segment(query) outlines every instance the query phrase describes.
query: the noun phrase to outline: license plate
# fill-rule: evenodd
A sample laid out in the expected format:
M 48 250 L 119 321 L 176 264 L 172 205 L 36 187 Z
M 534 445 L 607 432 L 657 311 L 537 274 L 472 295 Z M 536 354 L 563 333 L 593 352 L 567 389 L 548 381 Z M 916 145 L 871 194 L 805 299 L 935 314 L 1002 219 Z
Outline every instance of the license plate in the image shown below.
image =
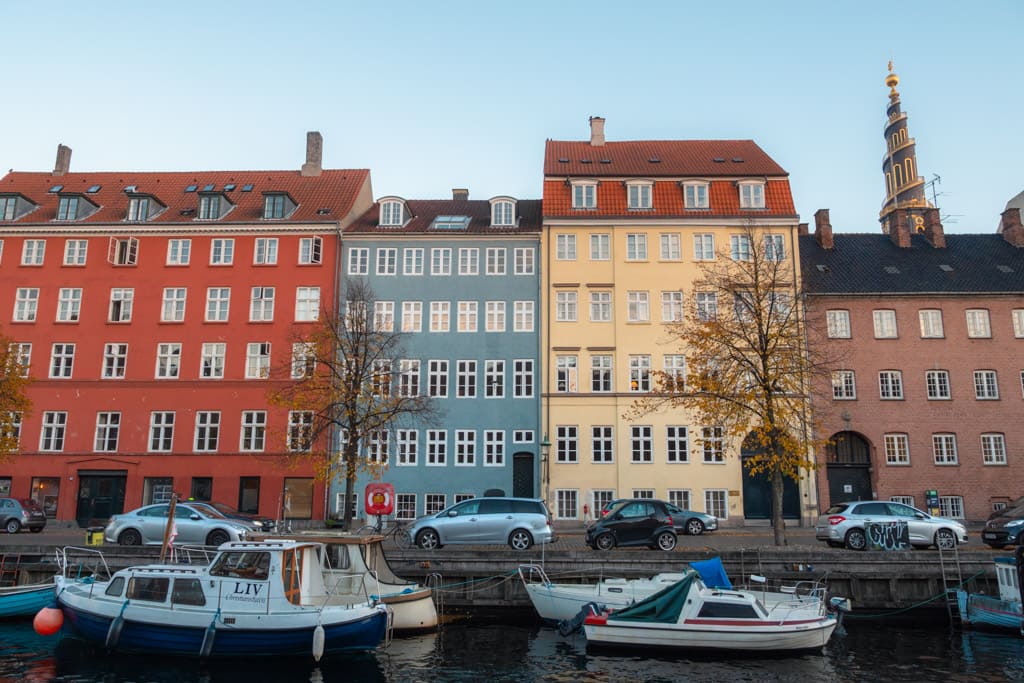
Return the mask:
M 994 539 L 998 536 L 994 533 L 984 533 L 983 536 L 984 539 Z

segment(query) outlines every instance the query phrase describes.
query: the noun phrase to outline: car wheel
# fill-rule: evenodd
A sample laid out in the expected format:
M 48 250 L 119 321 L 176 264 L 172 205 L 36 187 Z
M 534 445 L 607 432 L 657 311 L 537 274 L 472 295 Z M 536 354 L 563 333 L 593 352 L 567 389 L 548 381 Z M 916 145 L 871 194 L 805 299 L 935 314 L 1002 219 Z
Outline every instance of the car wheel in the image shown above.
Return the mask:
M 614 536 L 610 532 L 605 532 L 596 537 L 594 544 L 597 549 L 602 550 L 610 550 L 615 547 L 616 543 Z
M 659 534 L 657 538 L 657 544 L 658 548 L 664 551 L 671 551 L 676 547 L 677 539 L 673 533 L 667 531 Z
M 21 525 L 19 521 L 15 519 L 11 519 L 6 522 L 5 529 L 7 533 L 12 534 L 18 533 L 21 527 Z
M 118 539 L 119 545 L 126 546 L 136 546 L 141 545 L 142 541 L 141 533 L 133 529 L 129 529 L 123 532 L 122 532 Z
M 687 534 L 697 536 L 701 535 L 705 529 L 704 523 L 698 519 L 694 518 L 687 521 L 685 529 Z
M 860 529 L 852 529 L 846 534 L 845 541 L 846 548 L 853 550 L 865 550 L 867 545 L 864 531 Z
M 227 542 L 230 540 L 228 533 L 222 530 L 214 530 L 207 536 L 206 545 L 215 547 Z
M 937 548 L 947 550 L 955 548 L 957 541 L 955 536 L 951 530 L 947 529 L 941 529 L 936 532 L 935 539 L 935 544 Z
M 441 547 L 439 536 L 435 530 L 431 529 L 424 529 L 417 534 L 416 540 L 416 544 L 419 548 L 427 550 L 433 550 Z
M 509 546 L 515 550 L 523 551 L 529 549 L 533 544 L 533 539 L 529 532 L 521 529 L 516 529 L 510 535 L 508 541 Z

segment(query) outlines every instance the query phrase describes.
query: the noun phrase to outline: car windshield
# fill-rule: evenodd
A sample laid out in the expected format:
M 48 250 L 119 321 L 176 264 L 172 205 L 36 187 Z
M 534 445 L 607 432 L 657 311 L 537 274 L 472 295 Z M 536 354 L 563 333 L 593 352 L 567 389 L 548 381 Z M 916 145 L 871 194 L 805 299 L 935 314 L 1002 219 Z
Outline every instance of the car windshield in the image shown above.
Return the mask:
M 219 511 L 211 505 L 203 503 L 190 502 L 189 507 L 208 516 L 209 517 L 221 519 L 226 519 L 226 517 Z
M 19 501 L 22 506 L 27 509 L 34 510 L 38 509 L 38 504 L 34 500 L 30 499 L 20 499 Z
M 223 515 L 229 515 L 240 514 L 235 509 L 225 504 L 221 503 L 210 503 L 209 505 L 214 508 Z
M 845 512 L 849 506 L 846 504 L 836 504 L 827 509 L 824 514 L 839 514 Z

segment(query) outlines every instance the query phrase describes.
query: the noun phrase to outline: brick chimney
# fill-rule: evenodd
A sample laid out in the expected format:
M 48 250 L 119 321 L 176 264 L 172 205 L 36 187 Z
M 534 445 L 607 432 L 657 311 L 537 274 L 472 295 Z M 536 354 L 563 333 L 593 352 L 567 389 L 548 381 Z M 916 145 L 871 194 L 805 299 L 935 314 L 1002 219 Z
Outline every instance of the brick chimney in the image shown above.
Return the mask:
M 798 223 L 798 235 L 803 236 L 809 235 L 808 223 Z
M 1024 247 L 1024 227 L 1021 220 L 1021 212 L 1020 208 L 1009 208 L 1001 214 L 1000 225 L 998 231 L 1004 238 L 1008 242 L 1016 247 Z
M 889 235 L 898 248 L 910 248 L 911 244 L 911 236 L 908 221 L 909 216 L 907 210 L 903 209 L 898 209 L 893 212 L 890 226 Z
M 454 200 L 465 201 L 469 199 L 469 190 L 465 188 L 452 188 L 452 199 Z
M 593 116 L 589 118 L 591 130 L 591 137 L 590 142 L 591 146 L 605 146 L 605 136 L 604 129 L 605 119 L 598 116 Z
M 814 213 L 815 223 L 815 231 L 814 235 L 819 245 L 824 249 L 834 249 L 834 244 L 832 228 L 830 222 L 829 209 L 819 209 Z
M 71 156 L 72 152 L 71 148 L 62 144 L 58 145 L 56 160 L 54 169 L 52 173 L 53 176 L 62 176 L 69 172 Z
M 322 172 L 322 153 L 323 139 L 321 133 L 317 131 L 307 131 L 306 156 L 306 161 L 301 168 L 301 176 L 306 177 L 320 176 Z
M 934 248 L 946 248 L 945 235 L 938 208 L 929 208 L 924 210 L 924 219 L 925 223 L 924 236 L 930 242 Z

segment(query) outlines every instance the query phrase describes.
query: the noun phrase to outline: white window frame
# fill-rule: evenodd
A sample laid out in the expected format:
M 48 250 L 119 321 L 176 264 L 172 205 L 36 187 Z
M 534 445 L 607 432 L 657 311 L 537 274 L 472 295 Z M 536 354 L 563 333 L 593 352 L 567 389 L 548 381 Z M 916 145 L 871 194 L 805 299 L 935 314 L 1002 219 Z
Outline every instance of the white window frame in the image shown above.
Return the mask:
M 155 375 L 155 379 L 180 379 L 182 344 L 173 342 L 163 342 L 157 344 Z
M 780 262 L 786 260 L 785 240 L 784 236 L 775 234 L 765 234 L 763 238 L 765 260 L 772 262 Z
M 1005 435 L 1001 433 L 982 433 L 980 436 L 983 465 L 1007 465 L 1006 453 Z
M 108 322 L 117 323 L 126 323 L 131 321 L 134 296 L 134 288 L 111 288 L 110 301 L 108 312 Z
M 45 411 L 42 417 L 39 448 L 40 452 L 63 452 L 66 434 L 68 413 L 64 411 Z
M 1024 309 L 1013 309 L 1011 312 L 1012 321 L 1014 332 L 1014 338 L 1024 338 Z
M 427 430 L 426 443 L 426 466 L 430 467 L 435 466 L 442 467 L 447 465 L 448 435 L 447 430 Z
M 222 342 L 203 342 L 201 352 L 201 360 L 199 374 L 200 379 L 224 379 L 226 356 L 226 343 Z
M 921 309 L 918 311 L 919 317 L 920 331 L 920 335 L 922 339 L 944 338 L 944 333 L 941 309 Z
M 574 261 L 577 259 L 576 242 L 576 235 L 571 233 L 560 233 L 555 236 L 556 249 L 555 252 L 555 259 L 561 261 Z
M 35 322 L 38 312 L 39 288 L 18 288 L 16 294 L 13 321 L 18 322 Z
M 703 460 L 703 464 L 724 464 L 725 460 L 724 448 L 725 444 L 724 437 L 724 428 L 721 426 L 703 426 L 701 433 L 701 444 Z
M 578 390 L 578 355 L 556 355 L 556 372 L 555 393 L 576 393 Z
M 908 435 L 904 433 L 892 433 L 890 434 L 885 434 L 883 438 L 885 459 L 887 465 L 898 466 L 910 466 L 909 441 Z
M 589 318 L 591 322 L 611 322 L 613 305 L 612 298 L 612 292 L 608 291 L 590 291 L 590 314 Z
M 445 359 L 433 359 L 428 361 L 428 396 L 435 398 L 448 398 L 449 376 L 449 361 Z
M 403 249 L 403 275 L 408 276 L 422 276 L 425 272 L 425 249 L 421 247 L 415 248 L 408 247 Z
M 898 338 L 898 328 L 897 324 L 896 311 L 892 309 L 876 309 L 872 311 L 874 338 L 879 339 L 893 339 Z
M 254 245 L 253 260 L 253 265 L 276 265 L 278 254 L 278 238 L 264 238 L 256 238 Z
M 556 291 L 556 322 L 577 322 L 578 301 L 578 294 L 576 291 L 564 290 Z
M 728 519 L 729 501 L 729 496 L 728 489 L 704 489 L 704 501 L 705 513 L 715 517 L 720 520 Z
M 478 301 L 458 301 L 457 311 L 457 333 L 474 333 L 478 332 Z
M 485 304 L 485 332 L 505 332 L 506 328 L 506 301 L 487 301 Z
M 244 410 L 241 415 L 240 452 L 261 452 L 265 451 L 267 423 L 267 411 L 261 410 Z
M 926 395 L 928 400 L 951 400 L 951 388 L 949 371 L 944 370 L 930 370 L 926 372 Z
M 511 226 L 515 225 L 515 202 L 507 200 L 498 200 L 491 203 L 491 223 L 492 227 L 507 226 Z
M 211 240 L 210 257 L 210 265 L 231 265 L 233 262 L 234 246 L 234 238 L 215 238 Z
M 250 322 L 272 322 L 274 318 L 274 311 L 275 291 L 275 287 L 251 287 L 250 314 L 249 318 Z
M 230 287 L 208 287 L 207 292 L 204 321 L 209 322 L 228 322 L 229 318 L 231 291 Z
M 531 300 L 520 300 L 514 302 L 514 321 L 513 332 L 534 332 L 535 302 Z
M 423 301 L 404 301 L 402 304 L 402 314 L 401 329 L 403 333 L 422 333 Z
M 653 208 L 652 200 L 654 183 L 650 181 L 626 181 L 627 197 L 627 210 L 649 210 Z
M 169 239 L 166 260 L 166 265 L 171 266 L 186 266 L 190 264 L 191 239 L 176 239 Z
M 555 432 L 555 437 L 556 462 L 564 464 L 574 464 L 579 462 L 578 435 L 578 425 L 556 425 Z
M 535 271 L 535 249 L 532 247 L 518 247 L 514 249 L 514 275 L 533 275 Z
M 752 257 L 752 248 L 750 236 L 746 234 L 734 234 L 730 236 L 730 258 L 734 261 L 750 261 Z
M 967 329 L 967 336 L 970 338 L 992 338 L 991 330 L 990 315 L 988 309 L 967 309 L 965 313 Z
M 985 369 L 973 371 L 973 381 L 976 400 L 999 400 L 998 376 L 996 370 Z
M 591 392 L 596 393 L 612 393 L 614 384 L 613 368 L 614 366 L 613 355 L 609 354 L 593 354 L 591 357 Z
M 765 201 L 765 183 L 752 181 L 738 181 L 738 186 L 741 209 L 762 209 L 766 208 Z
M 666 462 L 670 464 L 687 464 L 690 462 L 689 455 L 689 440 L 688 427 L 684 425 L 666 425 L 665 429 L 666 439 Z
M 705 182 L 683 182 L 684 204 L 684 209 L 705 210 L 709 208 L 709 183 Z
M 173 452 L 173 443 L 175 411 L 151 411 L 147 452 Z
M 833 400 L 853 400 L 857 399 L 856 392 L 855 370 L 838 370 L 831 373 L 832 393 Z
M 626 233 L 626 261 L 636 262 L 648 260 L 647 233 Z
M 161 322 L 183 322 L 185 318 L 185 313 L 187 298 L 187 289 L 183 287 L 169 287 L 163 289 L 163 293 L 161 311 Z
M 650 322 L 650 311 L 649 292 L 645 291 L 629 291 L 627 294 L 627 321 L 634 323 L 641 322 L 645 323 Z
M 247 345 L 245 379 L 265 379 L 269 377 L 271 352 L 271 342 L 249 342 Z
M 63 265 L 68 266 L 85 266 L 87 263 L 88 240 L 82 239 L 67 239 L 65 242 Z
M 124 343 L 104 343 L 104 359 L 101 377 L 104 379 L 124 379 L 126 376 L 126 367 L 128 351 L 128 344 Z
M 49 379 L 70 379 L 73 375 L 74 362 L 76 347 L 75 343 L 62 343 L 58 342 L 52 344 L 49 375 Z
M 506 274 L 507 266 L 507 251 L 505 247 L 488 247 L 485 252 L 486 264 L 486 274 L 489 276 L 502 276 Z
M 348 251 L 348 264 L 347 271 L 348 275 L 369 275 L 369 248 L 361 247 L 351 247 Z
M 662 291 L 661 296 L 662 322 L 681 322 L 684 316 L 683 299 L 683 292 L 680 290 L 672 290 L 670 291 Z
M 850 315 L 848 310 L 844 309 L 832 309 L 826 311 L 827 335 L 830 338 L 842 338 L 847 339 L 851 337 Z
M 78 322 L 81 312 L 82 292 L 82 288 L 59 288 L 59 294 L 56 322 Z
M 484 430 L 484 455 L 483 466 L 488 467 L 501 467 L 505 465 L 505 430 Z
M 452 248 L 435 247 L 431 249 L 431 275 L 440 276 L 450 276 L 452 273 Z
M 451 302 L 447 301 L 430 301 L 430 332 L 435 333 L 446 333 L 450 331 L 451 317 L 450 310 L 451 306 Z
M 903 400 L 904 396 L 902 377 L 902 372 L 898 370 L 884 370 L 879 372 L 879 396 L 880 400 Z
M 660 260 L 665 261 L 677 262 L 682 260 L 682 256 L 681 237 L 680 233 L 661 233 L 659 237 L 660 247 L 660 252 L 659 254 Z
M 651 356 L 648 354 L 629 355 L 629 366 L 630 380 L 629 389 L 630 393 L 648 393 L 652 390 L 651 377 Z
M 374 301 L 373 324 L 373 330 L 377 332 L 393 332 L 395 328 L 395 301 Z
M 513 398 L 532 398 L 534 395 L 534 361 L 531 359 L 513 359 Z
M 375 274 L 378 276 L 396 276 L 398 273 L 398 248 L 388 248 L 378 247 L 376 251 L 376 259 Z
M 477 436 L 476 431 L 471 429 L 467 430 L 456 429 L 454 434 L 455 444 L 455 458 L 454 465 L 457 467 L 471 467 L 476 465 Z
M 120 431 L 122 420 L 122 414 L 118 411 L 102 411 L 97 413 L 96 427 L 93 452 L 102 452 L 113 453 L 118 451 Z
M 456 362 L 456 398 L 463 399 L 472 398 L 476 398 L 477 394 L 477 361 L 473 359 L 458 359 Z
M 475 247 L 466 247 L 458 249 L 458 275 L 463 276 L 474 276 L 479 275 L 480 257 L 479 248 Z
M 417 429 L 398 429 L 396 432 L 396 455 L 395 464 L 400 467 L 411 466 L 418 466 L 418 439 L 419 437 Z M 402 519 L 396 508 L 396 518 Z
M 695 261 L 710 261 L 716 259 L 715 244 L 715 237 L 713 233 L 698 233 L 693 235 L 694 257 Z
M 614 425 L 592 425 L 591 430 L 591 462 L 601 464 L 613 463 L 615 452 Z
M 323 241 L 321 237 L 317 236 L 299 238 L 298 264 L 303 265 L 320 265 L 322 262 L 323 248 Z
M 935 465 L 945 466 L 958 464 L 958 458 L 956 440 L 956 435 L 952 433 L 934 433 L 932 436 L 932 447 L 934 462 Z
M 611 259 L 611 235 L 608 233 L 590 233 L 590 261 L 606 261 Z
M 653 463 L 653 425 L 630 425 L 630 442 L 631 464 L 649 464 Z
M 598 185 L 596 181 L 571 181 L 572 197 L 572 208 L 578 210 L 593 210 L 597 208 L 597 201 L 596 194 Z
M 399 397 L 416 397 L 420 395 L 421 361 L 417 359 L 401 359 L 399 362 Z
M 41 239 L 26 239 L 23 243 L 23 247 L 21 261 L 21 266 L 44 266 L 46 241 Z
M 295 322 L 309 322 L 318 320 L 320 311 L 320 287 L 316 286 L 296 286 L 295 313 Z

